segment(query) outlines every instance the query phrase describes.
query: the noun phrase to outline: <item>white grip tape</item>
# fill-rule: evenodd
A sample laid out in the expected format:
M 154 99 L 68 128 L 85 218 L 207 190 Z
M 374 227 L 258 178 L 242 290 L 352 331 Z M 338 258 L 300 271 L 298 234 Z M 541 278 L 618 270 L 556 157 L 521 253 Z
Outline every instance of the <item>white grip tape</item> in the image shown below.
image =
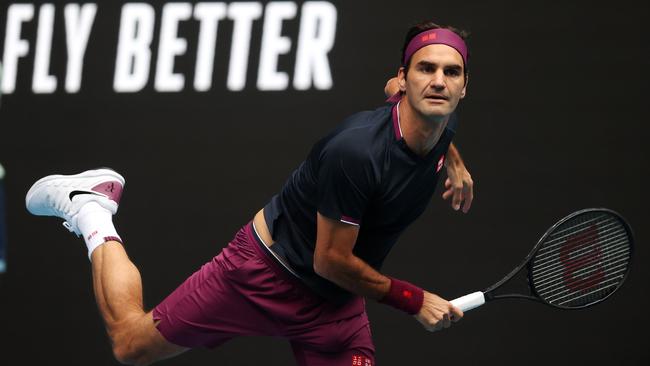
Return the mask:
M 464 312 L 471 310 L 484 304 L 485 302 L 485 298 L 483 292 L 479 291 L 458 298 L 450 301 L 453 305 L 459 308 Z

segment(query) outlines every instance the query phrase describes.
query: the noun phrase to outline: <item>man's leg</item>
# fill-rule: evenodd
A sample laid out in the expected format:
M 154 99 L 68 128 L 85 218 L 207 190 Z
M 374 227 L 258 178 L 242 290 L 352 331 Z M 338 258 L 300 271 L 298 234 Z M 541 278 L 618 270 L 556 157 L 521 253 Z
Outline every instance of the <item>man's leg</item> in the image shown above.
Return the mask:
M 109 169 L 96 169 L 73 175 L 53 175 L 42 178 L 31 187 L 26 197 L 26 208 L 34 215 L 59 217 L 65 220 L 64 226 L 70 231 L 83 236 L 92 264 L 93 285 L 97 303 L 109 334 L 116 358 L 123 363 L 143 365 L 181 353 L 187 349 L 167 342 L 156 329 L 151 313 L 145 313 L 143 307 L 141 278 L 138 270 L 128 257 L 112 222 L 112 215 L 117 212 L 125 180 L 121 175 Z
M 129 259 L 122 245 L 116 241 L 109 241 L 97 247 L 91 255 L 94 291 L 99 310 L 104 320 L 108 334 L 111 340 L 114 354 L 117 360 L 122 363 L 129 364 L 144 365 L 182 353 L 188 349 L 172 344 L 165 340 L 156 328 L 151 313 L 143 311 L 142 288 L 140 273 L 137 268 Z

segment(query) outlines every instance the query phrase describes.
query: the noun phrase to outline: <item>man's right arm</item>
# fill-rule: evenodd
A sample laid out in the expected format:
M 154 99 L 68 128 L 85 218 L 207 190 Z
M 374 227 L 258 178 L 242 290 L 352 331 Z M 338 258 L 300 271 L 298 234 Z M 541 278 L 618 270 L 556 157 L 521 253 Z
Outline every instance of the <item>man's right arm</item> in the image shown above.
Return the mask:
M 404 282 L 390 278 L 381 274 L 354 254 L 353 250 L 358 234 L 358 227 L 333 220 L 317 213 L 317 237 L 314 258 L 314 269 L 317 274 L 356 294 L 382 302 L 391 304 L 391 299 L 387 299 L 396 288 L 390 288 Z M 463 317 L 462 311 L 436 295 L 423 290 L 423 300 L 420 309 L 413 315 L 427 330 L 434 331 L 449 327 L 451 321 L 456 321 Z
M 374 269 L 353 253 L 353 249 L 358 235 L 358 226 L 342 223 L 325 217 L 321 213 L 317 213 L 317 237 L 314 255 L 314 269 L 317 274 L 335 283 L 346 290 L 370 299 L 379 300 L 387 294 L 390 288 L 391 280 Z

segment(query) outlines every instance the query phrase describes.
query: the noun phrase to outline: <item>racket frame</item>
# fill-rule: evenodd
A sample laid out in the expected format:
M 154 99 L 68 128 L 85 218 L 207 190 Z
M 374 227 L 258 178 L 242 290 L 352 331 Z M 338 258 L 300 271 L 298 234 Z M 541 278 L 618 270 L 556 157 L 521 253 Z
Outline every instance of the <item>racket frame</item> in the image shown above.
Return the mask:
M 614 294 L 621 286 L 629 274 L 634 250 L 634 237 L 632 229 L 627 220 L 615 211 L 605 208 L 587 208 L 572 213 L 561 219 L 547 230 L 541 237 L 522 262 L 514 269 L 502 279 L 493 285 L 485 289 L 483 292 L 486 302 L 498 299 L 525 299 L 540 302 L 555 308 L 566 310 L 580 310 L 600 303 Z M 555 229 L 567 221 L 575 217 L 590 212 L 605 212 L 616 217 L 620 222 L 628 234 L 630 252 L 628 266 L 625 273 L 618 286 L 610 293 L 601 299 L 585 305 L 569 307 L 561 306 L 550 303 L 537 294 L 530 278 L 532 269 L 532 265 L 531 261 L 542 245 L 547 237 L 553 233 Z M 527 266 L 527 271 L 526 275 L 527 283 L 531 295 L 513 293 L 497 294 L 493 292 L 514 277 L 520 271 Z

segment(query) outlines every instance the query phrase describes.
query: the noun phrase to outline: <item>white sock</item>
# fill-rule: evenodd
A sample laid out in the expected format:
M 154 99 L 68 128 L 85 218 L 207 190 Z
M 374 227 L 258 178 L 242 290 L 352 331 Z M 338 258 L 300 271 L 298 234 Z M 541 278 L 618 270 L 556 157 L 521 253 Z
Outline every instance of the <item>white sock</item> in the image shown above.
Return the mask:
M 88 251 L 88 256 L 90 260 L 92 253 L 99 245 L 111 240 L 122 242 L 121 239 L 117 233 L 112 221 L 112 213 L 95 202 L 90 202 L 82 206 L 78 214 L 77 221 L 77 225 L 85 241 Z

